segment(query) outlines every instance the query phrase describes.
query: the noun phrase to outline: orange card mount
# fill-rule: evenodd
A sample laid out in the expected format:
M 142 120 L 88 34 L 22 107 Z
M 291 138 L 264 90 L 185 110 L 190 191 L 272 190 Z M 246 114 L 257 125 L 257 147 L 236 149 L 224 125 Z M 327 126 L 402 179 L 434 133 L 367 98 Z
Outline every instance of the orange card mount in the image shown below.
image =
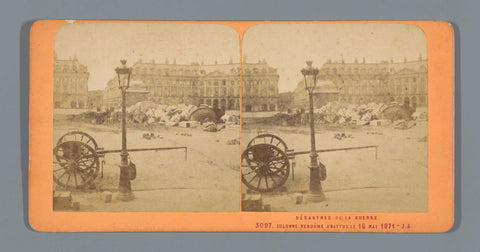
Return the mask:
M 35 22 L 31 28 L 29 217 L 32 229 L 45 232 L 384 232 L 396 233 L 447 232 L 454 224 L 454 34 L 450 23 L 433 21 L 154 21 L 45 20 Z

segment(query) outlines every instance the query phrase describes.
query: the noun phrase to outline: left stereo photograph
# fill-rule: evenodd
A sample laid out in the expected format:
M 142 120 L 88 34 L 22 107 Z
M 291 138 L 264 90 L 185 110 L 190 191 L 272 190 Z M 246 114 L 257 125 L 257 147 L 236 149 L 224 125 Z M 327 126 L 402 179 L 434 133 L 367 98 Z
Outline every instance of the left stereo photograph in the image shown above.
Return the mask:
M 90 22 L 80 23 L 73 22 L 61 26 L 56 33 L 53 60 L 53 169 L 53 211 L 114 212 L 240 212 L 240 53 L 239 34 L 231 27 L 219 24 Z

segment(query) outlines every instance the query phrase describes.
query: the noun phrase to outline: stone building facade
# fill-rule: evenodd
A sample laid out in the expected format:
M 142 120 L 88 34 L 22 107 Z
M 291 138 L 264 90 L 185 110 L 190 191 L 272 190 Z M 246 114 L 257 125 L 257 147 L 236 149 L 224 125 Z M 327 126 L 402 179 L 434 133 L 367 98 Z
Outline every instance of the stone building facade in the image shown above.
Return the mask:
M 352 63 L 345 63 L 343 60 L 339 62 L 333 62 L 329 60 L 320 68 L 319 79 L 330 80 L 337 86 L 339 93 L 338 100 L 340 101 L 359 104 L 371 102 L 384 103 L 396 102 L 407 106 L 420 107 L 427 106 L 427 98 L 428 94 L 427 89 L 427 60 L 419 56 L 418 60 L 409 61 L 405 58 L 403 62 L 383 61 L 379 63 L 367 63 L 364 58 L 362 62 L 356 60 Z
M 87 108 L 88 104 L 88 82 L 89 74 L 87 66 L 80 64 L 76 57 L 65 60 L 58 59 L 55 53 L 54 60 L 54 108 Z
M 148 100 L 154 101 L 161 104 L 178 104 L 183 103 L 196 105 L 205 104 L 223 110 L 240 110 L 240 64 L 236 63 L 220 64 L 205 65 L 204 63 L 181 64 L 171 63 L 167 60 L 161 64 L 154 61 L 146 62 L 140 60 L 133 64 L 131 80 L 143 83 L 142 89 L 148 92 Z M 278 99 L 278 76 L 275 69 L 269 67 L 264 60 L 256 64 L 244 64 L 244 71 L 243 102 L 243 106 L 251 111 L 276 110 Z M 104 102 L 106 107 L 117 107 L 120 96 L 116 77 L 107 83 L 104 93 Z
M 247 63 L 245 56 L 243 61 L 242 88 L 242 111 L 246 112 L 267 111 L 274 111 L 278 110 L 279 95 L 278 90 L 278 84 L 279 76 L 276 69 L 268 66 L 266 60 L 259 61 L 258 63 Z

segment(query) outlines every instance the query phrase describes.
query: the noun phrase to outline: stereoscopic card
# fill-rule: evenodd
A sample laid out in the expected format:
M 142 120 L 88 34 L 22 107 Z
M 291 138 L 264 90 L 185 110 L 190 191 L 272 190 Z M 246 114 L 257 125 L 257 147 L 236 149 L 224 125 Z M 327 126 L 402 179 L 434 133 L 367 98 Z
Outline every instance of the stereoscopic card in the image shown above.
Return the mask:
M 50 20 L 34 22 L 31 31 L 30 94 L 30 147 L 29 206 L 30 224 L 35 230 L 51 232 L 159 231 L 338 232 L 446 232 L 453 226 L 454 200 L 454 135 L 454 51 L 453 30 L 449 23 L 430 21 L 279 21 L 273 22 L 251 21 L 141 21 Z

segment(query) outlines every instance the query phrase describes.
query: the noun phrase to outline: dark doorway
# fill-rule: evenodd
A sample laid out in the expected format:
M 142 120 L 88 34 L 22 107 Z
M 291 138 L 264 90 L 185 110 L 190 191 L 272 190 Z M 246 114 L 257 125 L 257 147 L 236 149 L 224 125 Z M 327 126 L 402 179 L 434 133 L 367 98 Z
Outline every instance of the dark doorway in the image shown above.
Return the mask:
M 409 107 L 410 105 L 410 99 L 407 97 L 405 97 L 404 100 L 404 104 L 402 104 L 406 107 Z
M 226 100 L 224 99 L 223 98 L 220 102 L 220 107 L 222 111 L 225 111 L 226 109 Z

